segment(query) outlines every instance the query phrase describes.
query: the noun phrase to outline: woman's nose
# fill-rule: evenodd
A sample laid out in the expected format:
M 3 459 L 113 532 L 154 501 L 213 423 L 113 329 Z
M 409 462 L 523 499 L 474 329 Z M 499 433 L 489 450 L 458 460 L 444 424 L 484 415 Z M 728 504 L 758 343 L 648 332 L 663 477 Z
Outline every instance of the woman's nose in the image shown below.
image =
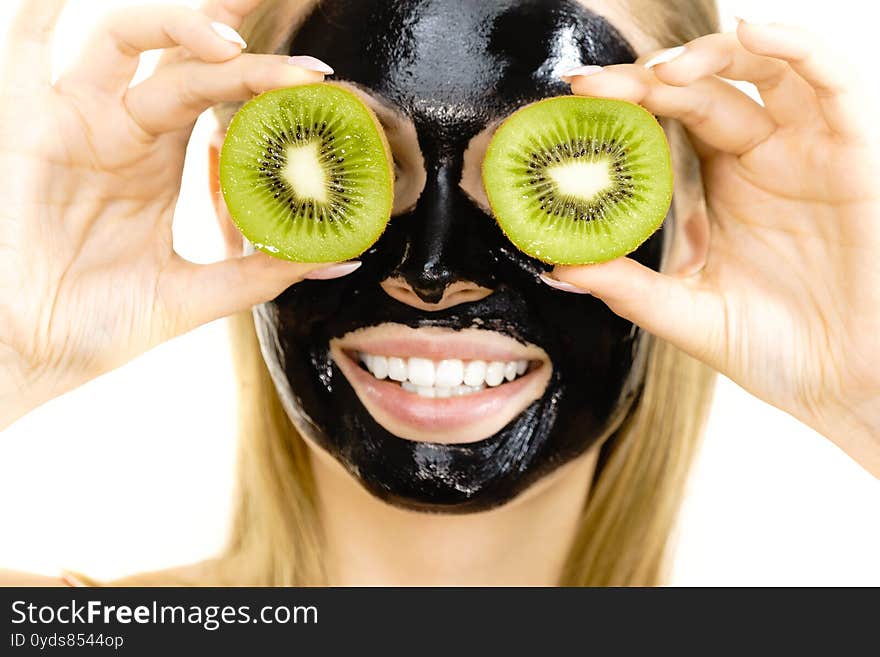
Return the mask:
M 459 304 L 478 301 L 492 294 L 492 290 L 469 281 L 457 281 L 448 285 L 444 289 L 438 301 L 427 301 L 413 289 L 407 281 L 400 277 L 388 277 L 380 283 L 382 289 L 393 299 L 424 311 L 440 311 Z
M 486 239 L 484 224 L 491 222 L 466 196 L 459 186 L 462 164 L 456 159 L 448 157 L 429 165 L 426 185 L 412 213 L 401 219 L 406 223 L 407 241 L 401 261 L 381 285 L 389 295 L 412 306 L 436 311 L 466 301 L 478 300 L 490 294 L 495 281 L 489 262 L 490 245 Z

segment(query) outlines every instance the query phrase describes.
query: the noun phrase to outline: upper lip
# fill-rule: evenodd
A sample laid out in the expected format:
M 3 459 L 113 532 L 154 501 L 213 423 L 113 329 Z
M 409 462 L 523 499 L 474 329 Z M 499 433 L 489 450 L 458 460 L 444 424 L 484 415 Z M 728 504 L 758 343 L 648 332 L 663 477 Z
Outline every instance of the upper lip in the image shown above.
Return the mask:
M 413 328 L 398 324 L 383 324 L 378 326 L 359 329 L 331 341 L 331 345 L 348 352 L 355 351 L 387 356 L 419 357 L 434 360 L 450 359 L 496 361 L 537 360 L 549 363 L 549 358 L 544 350 L 534 345 L 526 345 L 495 331 L 471 328 L 459 330 L 439 327 L 425 327 Z

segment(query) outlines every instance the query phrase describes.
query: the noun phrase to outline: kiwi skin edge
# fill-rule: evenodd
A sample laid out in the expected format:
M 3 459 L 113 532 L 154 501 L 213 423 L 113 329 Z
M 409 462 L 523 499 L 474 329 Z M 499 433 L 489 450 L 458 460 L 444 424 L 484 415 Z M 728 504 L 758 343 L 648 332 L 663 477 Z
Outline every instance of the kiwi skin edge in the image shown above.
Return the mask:
M 331 86 L 336 90 L 345 94 L 355 101 L 361 106 L 372 121 L 383 149 L 390 182 L 389 197 L 389 214 L 380 231 L 373 236 L 369 243 L 364 248 L 361 253 L 372 247 L 379 239 L 387 227 L 394 204 L 395 170 L 393 164 L 393 155 L 385 132 L 380 120 L 371 107 L 357 94 L 353 92 L 349 86 L 332 81 L 326 81 L 304 85 L 298 85 L 294 87 L 284 87 L 269 90 L 263 93 L 271 93 L 290 89 L 308 87 L 324 87 Z M 244 232 L 236 217 L 230 212 L 229 214 L 235 226 L 254 247 L 272 257 L 292 261 L 302 261 L 288 256 L 282 251 L 274 251 L 255 244 Z M 339 258 L 314 258 L 312 262 L 318 263 L 339 261 Z M 230 123 L 230 128 L 236 120 L 238 111 Z M 223 151 L 221 147 L 220 157 L 222 170 Z M 224 197 L 226 192 L 223 188 L 221 179 L 221 191 Z M 349 254 L 349 258 L 356 257 L 361 254 Z M 259 94 L 253 97 L 250 102 L 264 94 Z
M 359 101 L 371 119 L 379 135 L 385 154 L 389 170 L 391 183 L 389 192 L 390 198 L 390 206 L 393 212 L 395 196 L 394 198 L 396 180 L 393 154 L 383 126 L 374 110 L 357 94 L 352 91 L 351 87 L 334 81 L 326 81 L 322 83 L 317 83 L 331 86 L 345 92 Z M 366 247 L 362 253 L 372 247 L 381 237 L 387 227 L 391 216 L 390 213 L 381 231 L 377 234 L 370 244 Z
M 395 172 L 393 164 L 394 158 L 385 132 L 380 120 L 374 110 L 357 94 L 353 92 L 350 86 L 334 81 L 326 81 L 322 83 L 316 83 L 316 86 L 325 85 L 334 87 L 343 91 L 358 100 L 363 106 L 377 130 L 386 155 L 386 162 L 388 163 L 392 183 L 391 194 L 392 206 L 393 208 L 394 194 Z
M 598 264 L 625 256 L 635 251 L 660 229 L 668 215 L 668 210 L 651 226 L 652 230 L 643 240 L 628 250 L 612 258 L 587 260 L 583 259 L 574 260 L 562 258 L 558 259 L 548 258 L 541 254 L 531 253 L 523 249 L 511 238 L 502 222 L 497 220 L 498 215 L 497 210 L 492 201 L 492 197 L 486 190 L 486 163 L 489 158 L 484 155 L 481 169 L 484 188 L 489 205 L 499 227 L 507 239 L 530 257 L 549 265 L 569 265 L 574 266 Z M 577 98 L 607 100 L 637 108 L 652 119 L 659 126 L 665 142 L 666 147 L 665 151 L 670 179 L 669 193 L 662 203 L 671 208 L 675 176 L 668 139 L 657 117 L 640 105 L 629 101 L 616 99 L 584 96 L 564 95 L 544 99 L 530 103 L 520 108 L 507 117 L 497 128 L 487 147 L 486 156 L 491 151 L 501 125 L 512 119 L 519 114 L 537 105 L 550 103 L 561 98 Z

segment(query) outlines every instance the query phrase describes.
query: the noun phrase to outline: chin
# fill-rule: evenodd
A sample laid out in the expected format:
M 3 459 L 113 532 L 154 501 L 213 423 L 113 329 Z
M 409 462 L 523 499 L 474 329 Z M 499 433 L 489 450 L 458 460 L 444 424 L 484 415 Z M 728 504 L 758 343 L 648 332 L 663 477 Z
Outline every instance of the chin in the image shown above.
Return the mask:
M 376 377 L 351 354 L 341 368 L 330 358 L 334 382 L 327 413 L 306 413 L 301 407 L 289 408 L 288 414 L 311 448 L 320 450 L 340 464 L 355 481 L 374 497 L 397 508 L 427 513 L 462 514 L 486 511 L 512 503 L 552 477 L 559 469 L 597 445 L 617 427 L 630 405 L 618 405 L 618 417 L 597 424 L 583 413 L 570 413 L 562 379 L 549 363 L 534 366 L 534 370 L 495 388 L 514 387 L 518 380 L 523 387 L 539 386 L 540 395 L 532 399 L 498 430 L 473 440 L 457 441 L 453 437 L 465 434 L 446 431 L 443 442 L 428 440 L 421 433 L 417 439 L 403 437 L 391 432 L 361 401 L 357 376 L 364 378 L 363 385 L 369 386 L 368 378 Z M 402 390 L 400 385 L 382 380 L 388 386 L 397 385 L 388 395 L 411 395 L 413 408 L 435 403 L 439 408 L 456 400 L 452 398 L 428 398 Z M 480 404 L 477 397 L 485 392 L 475 392 L 472 401 L 462 394 L 465 404 Z M 352 369 L 358 372 L 352 384 L 344 369 Z M 335 421 L 325 423 L 321 419 L 331 415 Z

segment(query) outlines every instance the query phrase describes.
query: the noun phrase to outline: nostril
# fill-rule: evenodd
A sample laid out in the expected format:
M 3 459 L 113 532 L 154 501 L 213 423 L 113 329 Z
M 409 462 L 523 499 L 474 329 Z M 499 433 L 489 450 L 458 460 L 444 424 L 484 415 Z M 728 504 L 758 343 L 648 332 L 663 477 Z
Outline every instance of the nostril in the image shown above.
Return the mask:
M 397 281 L 425 303 L 432 304 L 440 303 L 452 280 L 452 274 L 439 266 L 430 265 L 425 267 L 416 275 L 407 274 L 402 272 Z
M 460 281 L 450 284 L 428 289 L 424 288 L 415 289 L 402 278 L 385 279 L 380 285 L 387 294 L 396 300 L 414 307 L 429 311 L 439 311 L 459 304 L 477 301 L 490 295 L 493 291 L 467 281 Z
M 420 286 L 412 291 L 419 299 L 428 304 L 439 304 L 443 299 L 445 292 L 445 285 L 437 285 L 435 286 Z
M 386 287 L 386 291 L 393 297 L 408 303 L 417 302 L 420 300 L 426 303 L 435 303 L 441 299 L 443 293 L 441 289 L 438 295 L 432 295 L 437 297 L 435 301 L 420 294 L 407 285 L 398 283 L 393 283 Z

